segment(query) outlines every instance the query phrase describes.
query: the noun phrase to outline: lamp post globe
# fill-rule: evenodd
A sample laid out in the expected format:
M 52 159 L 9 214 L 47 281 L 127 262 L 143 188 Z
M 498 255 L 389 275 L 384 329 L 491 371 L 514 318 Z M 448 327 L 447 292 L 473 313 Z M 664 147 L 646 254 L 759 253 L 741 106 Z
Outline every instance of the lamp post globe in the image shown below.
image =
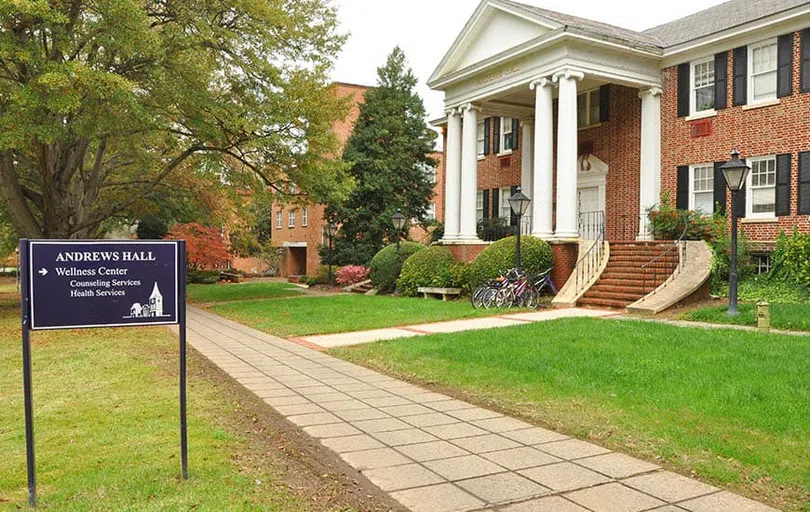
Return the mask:
M 732 222 L 731 229 L 731 250 L 729 284 L 729 299 L 728 316 L 735 316 L 739 314 L 738 305 L 738 299 L 737 246 L 737 233 L 738 229 L 737 208 L 738 195 L 745 185 L 750 168 L 740 157 L 739 151 L 735 149 L 732 153 L 729 161 L 721 166 L 721 170 L 723 174 L 727 186 L 731 192 L 731 218 Z
M 517 217 L 516 250 L 516 257 L 515 266 L 519 274 L 521 268 L 521 238 L 522 216 L 527 212 L 531 199 L 522 193 L 521 187 L 517 187 L 515 192 L 508 200 L 513 212 Z

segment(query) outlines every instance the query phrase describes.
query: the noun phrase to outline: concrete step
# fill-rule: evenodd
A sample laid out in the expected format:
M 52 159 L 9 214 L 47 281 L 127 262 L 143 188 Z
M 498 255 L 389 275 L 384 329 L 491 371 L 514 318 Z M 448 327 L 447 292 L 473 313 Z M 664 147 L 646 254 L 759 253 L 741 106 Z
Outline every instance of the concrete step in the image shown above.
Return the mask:
M 577 306 L 581 306 L 602 307 L 622 309 L 628 306 L 631 302 L 620 300 L 603 299 L 595 298 L 591 298 L 583 297 L 577 301 Z
M 610 291 L 594 290 L 593 288 L 585 294 L 584 298 L 592 299 L 598 299 L 619 300 L 624 301 L 628 304 L 640 299 L 645 295 L 641 292 L 627 293 L 622 293 Z
M 599 281 L 586 293 L 591 294 L 592 292 L 607 293 L 613 293 L 630 294 L 643 296 L 645 294 L 643 284 L 636 282 L 627 282 L 618 285 L 614 284 L 607 284 Z
M 641 279 L 636 275 L 632 275 L 632 277 L 626 278 L 616 278 L 609 276 L 605 276 L 604 273 L 597 282 L 596 285 L 617 286 L 625 286 L 643 288 L 644 284 L 643 279 Z M 666 278 L 659 276 L 658 279 L 653 279 L 648 276 L 647 283 L 648 287 L 654 284 L 656 287 L 664 282 Z

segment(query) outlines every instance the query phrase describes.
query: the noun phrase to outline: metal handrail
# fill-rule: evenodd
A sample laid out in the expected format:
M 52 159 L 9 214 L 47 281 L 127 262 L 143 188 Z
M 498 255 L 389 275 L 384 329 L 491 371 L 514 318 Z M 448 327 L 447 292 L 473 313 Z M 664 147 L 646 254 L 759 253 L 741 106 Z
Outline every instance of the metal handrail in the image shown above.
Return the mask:
M 580 214 L 579 219 L 579 231 L 581 234 L 590 233 L 592 228 L 596 227 L 596 237 L 591 248 L 578 260 L 575 266 L 575 295 L 578 295 L 584 288 L 593 272 L 597 269 L 604 256 L 605 226 L 605 211 L 597 211 L 595 212 L 585 212 Z M 596 219 L 596 222 L 582 222 L 585 215 L 590 219 Z
M 660 254 L 642 266 L 643 292 L 645 296 L 648 294 L 647 287 L 647 275 L 648 267 L 662 260 L 673 263 L 675 262 L 675 258 L 672 253 L 677 253 L 678 263 L 671 275 L 676 277 L 680 272 L 686 257 L 686 249 L 687 245 L 684 240 L 689 227 L 688 218 L 685 212 L 679 212 L 684 225 L 683 231 L 678 239 L 669 247 Z M 653 283 L 658 282 L 658 267 L 652 267 L 653 273 Z M 658 290 L 658 285 L 652 291 L 653 294 Z

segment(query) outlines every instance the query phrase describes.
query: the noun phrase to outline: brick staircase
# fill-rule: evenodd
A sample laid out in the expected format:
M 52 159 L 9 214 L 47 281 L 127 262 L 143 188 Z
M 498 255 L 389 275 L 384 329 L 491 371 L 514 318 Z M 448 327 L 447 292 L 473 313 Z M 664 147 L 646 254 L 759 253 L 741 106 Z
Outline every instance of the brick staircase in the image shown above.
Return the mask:
M 668 279 L 677 267 L 677 253 L 661 258 L 647 268 L 647 289 L 645 294 L 642 266 L 660 256 L 663 252 L 672 247 L 673 241 L 640 242 L 636 241 L 623 241 L 621 242 L 610 242 L 610 254 L 607 266 L 597 281 L 577 302 L 577 306 L 623 308 L 640 299 Z M 657 278 L 654 278 L 653 269 L 657 269 Z

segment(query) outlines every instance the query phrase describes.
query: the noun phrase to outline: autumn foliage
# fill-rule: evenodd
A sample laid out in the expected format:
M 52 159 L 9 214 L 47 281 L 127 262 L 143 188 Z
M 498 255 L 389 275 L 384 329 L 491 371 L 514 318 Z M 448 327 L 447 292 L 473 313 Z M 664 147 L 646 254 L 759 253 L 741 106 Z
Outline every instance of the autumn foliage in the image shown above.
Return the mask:
M 228 248 L 219 228 L 209 228 L 197 223 L 175 224 L 168 232 L 166 239 L 186 241 L 187 263 L 187 269 L 198 270 L 220 268 L 224 268 L 229 258 Z

